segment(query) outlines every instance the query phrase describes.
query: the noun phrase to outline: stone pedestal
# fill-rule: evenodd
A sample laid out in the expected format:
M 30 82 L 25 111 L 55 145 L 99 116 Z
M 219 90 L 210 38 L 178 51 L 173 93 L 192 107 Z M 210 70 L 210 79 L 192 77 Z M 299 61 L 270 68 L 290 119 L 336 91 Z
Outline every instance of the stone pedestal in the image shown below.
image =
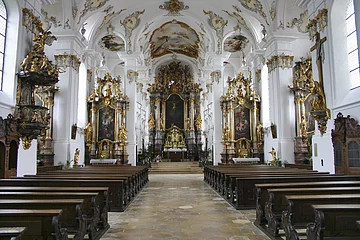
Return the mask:
M 309 152 L 308 151 L 308 146 L 307 142 L 305 142 L 303 137 L 296 137 L 295 140 L 295 164 L 304 164 L 304 160 L 308 157 Z M 306 138 L 305 138 L 306 140 L 308 139 Z

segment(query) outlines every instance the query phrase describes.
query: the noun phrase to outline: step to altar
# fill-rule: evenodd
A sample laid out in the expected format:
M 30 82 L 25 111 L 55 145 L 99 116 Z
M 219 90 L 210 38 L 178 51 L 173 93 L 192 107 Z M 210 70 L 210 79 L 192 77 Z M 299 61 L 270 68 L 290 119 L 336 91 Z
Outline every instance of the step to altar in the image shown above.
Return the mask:
M 196 174 L 203 173 L 203 170 L 199 167 L 199 163 L 197 162 L 162 162 L 156 163 L 153 162 L 150 169 L 149 170 L 150 173 L 163 174 L 177 174 L 175 173 L 184 174 L 192 174 L 192 173 Z

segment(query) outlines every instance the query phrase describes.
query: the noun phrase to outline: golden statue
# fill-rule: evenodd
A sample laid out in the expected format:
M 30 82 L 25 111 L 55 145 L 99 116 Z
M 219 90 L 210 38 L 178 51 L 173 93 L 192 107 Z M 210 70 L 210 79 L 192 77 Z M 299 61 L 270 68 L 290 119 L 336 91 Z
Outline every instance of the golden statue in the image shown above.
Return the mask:
M 184 138 L 182 134 L 178 129 L 174 128 L 167 134 L 166 138 L 166 142 L 164 147 L 167 148 L 185 148 L 186 146 L 184 140 Z
M 225 141 L 229 141 L 230 139 L 230 130 L 228 125 L 226 123 L 223 129 L 223 133 L 222 140 Z
M 187 129 L 191 130 L 190 129 L 190 118 L 186 118 Z
M 272 146 L 272 150 L 268 153 L 270 153 L 272 157 L 272 162 L 271 160 L 270 165 L 275 166 L 276 164 L 277 159 L 276 154 L 276 152 L 274 148 Z
M 74 165 L 78 165 L 79 159 L 80 151 L 77 147 L 74 154 Z
M 92 139 L 93 129 L 90 122 L 88 122 L 84 130 L 85 130 L 86 140 L 86 142 L 92 142 Z
M 202 121 L 201 116 L 202 115 L 198 114 L 195 120 L 195 125 L 197 130 L 201 130 L 202 126 Z
M 306 119 L 304 115 L 302 115 L 300 125 L 300 136 L 305 137 L 307 136 L 307 123 Z
M 40 113 L 38 111 L 34 111 L 33 114 L 31 121 L 32 122 L 44 123 L 43 122 L 43 120 Z
M 155 128 L 155 122 L 154 115 L 151 113 L 148 120 L 148 126 L 149 130 L 154 130 Z
M 126 142 L 127 140 L 127 131 L 124 127 L 119 129 L 118 140 L 122 142 Z
M 315 95 L 311 102 L 312 111 L 326 110 L 326 100 L 324 92 L 319 82 L 315 81 L 314 80 L 314 85 L 312 89 L 312 94 Z
M 263 140 L 263 126 L 259 123 L 256 128 L 257 138 L 257 140 L 258 142 Z
M 164 120 L 161 118 L 160 123 L 160 130 L 164 130 L 165 128 Z

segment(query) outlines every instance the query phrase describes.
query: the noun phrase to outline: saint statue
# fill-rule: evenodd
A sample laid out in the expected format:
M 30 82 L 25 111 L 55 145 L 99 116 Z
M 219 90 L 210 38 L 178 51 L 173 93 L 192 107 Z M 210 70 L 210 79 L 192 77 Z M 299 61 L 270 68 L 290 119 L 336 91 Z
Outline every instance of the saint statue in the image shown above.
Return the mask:
M 305 137 L 307 136 L 307 123 L 306 119 L 304 115 L 302 115 L 300 125 L 300 136 Z
M 119 141 L 124 142 L 128 141 L 127 140 L 127 132 L 125 128 L 123 127 L 124 128 L 120 128 L 119 131 L 118 137 Z
M 202 126 L 202 121 L 201 116 L 202 115 L 198 114 L 195 120 L 195 125 L 197 130 L 201 130 Z
M 86 142 L 92 142 L 92 137 L 93 129 L 90 122 L 88 122 L 85 128 Z
M 276 156 L 276 152 L 274 148 L 272 146 L 272 150 L 268 153 L 270 153 L 272 157 L 272 160 L 270 164 L 274 166 L 276 165 L 277 157 Z
M 229 141 L 230 139 L 230 130 L 227 124 L 226 123 L 223 129 L 223 135 L 222 140 L 225 141 Z
M 263 140 L 263 126 L 259 123 L 256 128 L 257 138 L 257 140 L 258 142 Z
M 79 159 L 79 157 L 80 151 L 77 147 L 74 154 L 74 165 L 78 165 Z
M 151 113 L 148 120 L 148 126 L 149 130 L 154 130 L 155 128 L 155 122 L 154 115 Z

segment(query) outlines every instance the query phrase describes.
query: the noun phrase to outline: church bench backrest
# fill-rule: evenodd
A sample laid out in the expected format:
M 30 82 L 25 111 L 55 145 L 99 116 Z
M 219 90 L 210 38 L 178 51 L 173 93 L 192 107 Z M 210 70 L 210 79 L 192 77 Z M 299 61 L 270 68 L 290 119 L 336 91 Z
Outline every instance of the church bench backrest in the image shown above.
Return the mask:
M 61 227 L 68 229 L 68 233 L 75 234 L 79 239 L 83 239 L 86 233 L 86 228 L 82 213 L 83 207 L 82 207 L 84 199 L 0 199 L 0 209 L 61 209 L 62 213 L 59 219 Z
M 26 227 L 0 227 L 0 239 L 5 240 L 20 240 L 22 236 L 26 230 Z
M 360 215 L 360 204 L 332 204 L 328 205 L 313 205 L 314 212 L 315 216 L 314 221 L 307 226 L 306 235 L 307 233 L 307 239 L 312 240 L 318 239 L 322 240 L 326 237 L 337 237 L 337 239 L 342 237 L 351 236 L 359 238 L 360 234 L 359 230 L 356 226 L 356 221 Z
M 255 222 L 257 225 L 261 225 L 265 224 L 265 215 L 264 217 L 265 204 L 269 199 L 269 194 L 268 189 L 280 189 L 278 190 L 284 189 L 284 191 L 287 189 L 312 188 L 310 189 L 322 188 L 326 188 L 324 189 L 330 188 L 347 187 L 349 188 L 360 187 L 360 181 L 326 181 L 322 182 L 302 182 L 280 183 L 275 183 L 255 184 L 256 190 L 256 218 Z
M 68 239 L 68 234 L 66 229 L 62 229 L 59 223 L 59 219 L 62 212 L 62 210 L 58 209 L 35 210 L 21 209 L 0 209 L 0 227 L 27 227 L 26 231 L 24 232 L 24 236 L 31 236 L 35 238 L 46 239 L 51 239 L 55 237 L 57 239 Z
M 236 186 L 234 187 L 235 195 L 232 200 L 235 207 L 239 210 L 241 207 L 250 208 L 255 208 L 256 203 L 255 200 L 256 200 L 255 195 L 256 195 L 255 184 L 259 183 L 271 183 L 294 182 L 306 182 L 337 181 L 341 181 L 346 180 L 353 181 L 360 180 L 360 176 L 344 176 L 334 175 L 328 174 L 330 175 L 314 175 L 292 176 L 270 177 L 240 177 L 236 178 Z
M 16 178 L 14 179 L 0 179 L 0 186 L 19 186 L 42 187 L 62 187 L 66 186 L 71 187 L 108 187 L 109 191 L 109 207 L 110 211 L 123 211 L 127 205 L 123 203 L 125 201 L 123 193 L 124 191 L 123 180 L 110 180 L 98 179 L 86 180 L 78 179 L 75 181 L 71 179 L 61 179 L 61 181 L 58 179 L 36 179 Z
M 268 230 L 273 236 L 277 236 L 281 224 L 280 215 L 285 212 L 285 221 L 284 225 L 287 229 L 286 231 L 289 235 L 290 231 L 288 229 L 292 227 L 291 225 L 295 223 L 305 225 L 306 221 L 305 219 L 307 215 L 306 211 L 311 214 L 310 204 L 315 203 L 337 203 L 341 202 L 352 203 L 360 203 L 360 189 L 346 189 L 345 186 L 343 190 L 335 190 L 327 189 L 323 191 L 319 189 L 310 190 L 306 191 L 306 188 L 301 188 L 297 191 L 284 191 L 270 192 L 270 198 L 265 207 L 265 217 L 267 221 Z M 294 201 L 303 202 L 303 204 L 298 204 L 292 208 L 293 202 L 288 202 L 289 195 Z M 299 215 L 294 218 L 290 219 L 290 212 Z M 276 190 L 286 190 L 284 189 L 273 189 Z M 290 223 L 291 219 L 295 222 Z M 313 214 L 309 215 L 313 218 Z
M 282 213 L 282 217 L 281 224 L 282 224 L 287 236 L 293 235 L 299 236 L 297 229 L 299 230 L 299 227 L 295 228 L 295 226 L 302 226 L 303 229 L 306 228 L 306 225 L 314 220 L 315 214 L 312 208 L 312 205 L 321 204 L 339 204 L 337 203 L 346 204 L 360 204 L 360 194 L 351 193 L 353 194 L 338 194 L 316 195 L 292 195 L 286 196 L 288 202 L 288 206 Z M 346 215 L 342 215 L 341 218 L 346 218 Z M 354 226 L 354 223 L 350 223 L 350 225 Z

